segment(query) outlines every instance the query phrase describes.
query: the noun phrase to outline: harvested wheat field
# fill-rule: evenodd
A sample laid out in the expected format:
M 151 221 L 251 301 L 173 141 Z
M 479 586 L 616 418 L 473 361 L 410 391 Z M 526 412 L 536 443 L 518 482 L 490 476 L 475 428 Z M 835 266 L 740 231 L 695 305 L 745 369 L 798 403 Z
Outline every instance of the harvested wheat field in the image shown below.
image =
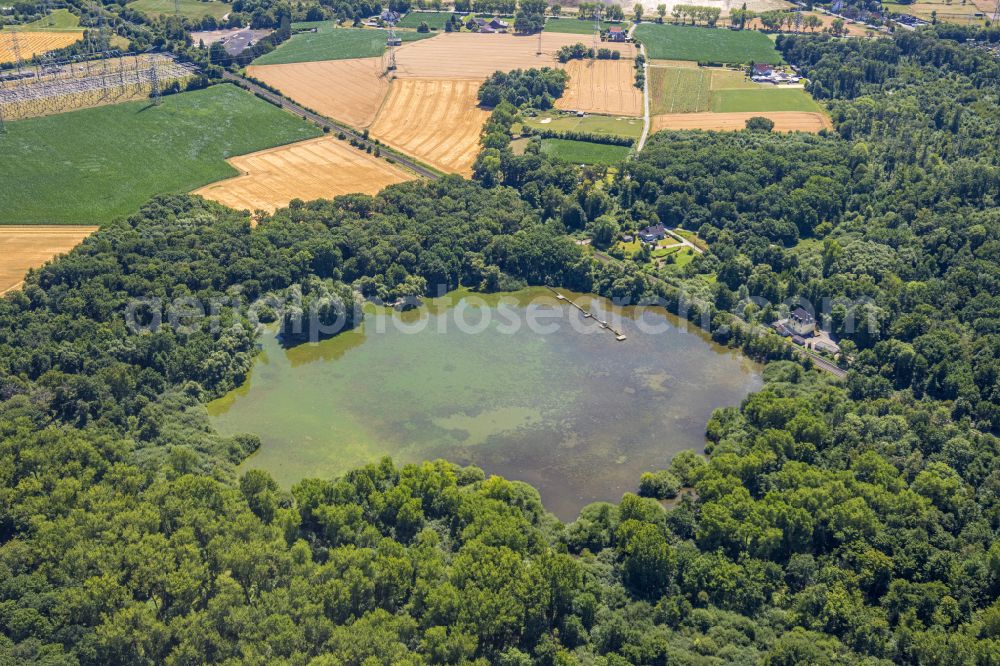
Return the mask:
M 371 128 L 372 136 L 445 172 L 470 176 L 479 148 L 479 137 L 489 113 L 477 105 L 478 80 L 403 79 L 393 82 L 389 97 Z
M 40 267 L 55 256 L 68 252 L 85 238 L 99 228 L 95 226 L 44 225 L 34 226 L 13 225 L 0 227 L 0 256 L 4 257 L 0 265 L 0 295 L 16 289 L 22 284 L 27 269 Z
M 389 90 L 389 80 L 383 75 L 384 63 L 382 58 L 364 58 L 358 59 L 250 66 L 246 69 L 248 75 L 278 89 L 295 101 L 319 113 L 357 128 L 365 128 L 373 122 L 378 111 Z
M 273 211 L 288 204 L 293 199 L 311 200 L 353 193 L 375 194 L 386 186 L 414 179 L 413 176 L 383 159 L 374 157 L 333 136 L 322 137 L 232 158 L 227 161 L 243 175 L 210 184 L 192 192 L 236 209 Z
M 15 38 L 22 59 L 26 60 L 36 55 L 43 54 L 49 51 L 64 48 L 80 40 L 83 35 L 83 30 L 78 31 L 35 31 L 13 32 L 0 32 L 0 63 L 8 63 L 16 61 L 14 45 Z
M 484 79 L 497 70 L 509 71 L 520 68 L 556 66 L 555 52 L 562 46 L 575 44 L 579 42 L 589 43 L 591 37 L 564 33 L 542 33 L 542 53 L 538 55 L 538 36 L 517 36 L 509 34 L 483 34 L 463 32 L 442 34 L 430 39 L 408 43 L 397 49 L 397 60 L 398 68 L 395 74 L 398 78 L 453 78 Z M 622 60 L 632 61 L 635 51 L 632 44 L 605 45 L 620 51 Z
M 562 97 L 556 101 L 555 108 L 621 116 L 641 116 L 643 112 L 643 95 L 641 90 L 634 85 L 635 73 L 633 62 L 629 60 L 574 60 L 563 66 L 571 76 L 568 85 Z
M 812 112 L 785 111 L 781 112 L 740 112 L 718 113 L 709 112 L 695 113 L 678 113 L 653 116 L 651 128 L 653 132 L 664 130 L 696 130 L 733 131 L 745 129 L 746 120 L 752 117 L 759 116 L 767 117 L 775 122 L 774 131 L 786 132 L 799 131 L 817 133 L 823 129 L 832 129 L 832 125 L 828 117 L 822 113 Z

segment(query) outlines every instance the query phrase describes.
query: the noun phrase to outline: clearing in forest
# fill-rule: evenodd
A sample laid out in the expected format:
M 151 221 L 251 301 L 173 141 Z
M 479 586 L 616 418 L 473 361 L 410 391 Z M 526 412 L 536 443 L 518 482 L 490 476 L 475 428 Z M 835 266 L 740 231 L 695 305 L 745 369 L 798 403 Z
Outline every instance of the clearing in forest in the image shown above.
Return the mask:
M 0 295 L 18 288 L 21 284 L 28 269 L 41 267 L 44 263 L 58 255 L 69 251 L 98 228 L 94 226 L 35 226 L 11 225 L 0 227 L 0 254 L 4 259 L 0 264 Z
M 354 193 L 374 194 L 389 185 L 412 180 L 414 176 L 383 159 L 372 155 L 332 136 L 328 135 L 314 139 L 228 159 L 228 163 L 244 174 L 208 185 L 191 192 L 236 209 L 263 210 L 270 212 L 285 206 L 293 199 L 309 200 L 334 197 Z
M 446 23 L 450 21 L 451 17 L 456 15 L 455 13 L 444 11 L 411 11 L 404 16 L 396 25 L 401 28 L 418 28 L 422 22 L 426 23 L 430 29 L 443 30 Z M 468 15 L 457 14 L 458 20 L 464 24 L 468 19 Z
M 58 31 L 0 31 L 0 63 L 9 63 L 16 62 L 15 47 L 15 40 L 22 59 L 27 60 L 35 56 L 66 47 L 80 40 L 83 35 L 83 30 L 62 30 Z
M 775 122 L 774 131 L 783 132 L 799 131 L 817 133 L 821 130 L 833 128 L 829 119 L 824 113 L 814 112 L 777 111 L 779 112 L 746 112 L 724 113 L 707 112 L 701 113 L 677 113 L 652 116 L 652 132 L 664 130 L 695 130 L 736 131 L 745 129 L 746 120 L 755 116 L 767 117 Z
M 389 96 L 371 128 L 371 136 L 442 171 L 469 176 L 479 150 L 479 138 L 489 112 L 478 106 L 477 92 L 480 84 L 477 80 L 402 79 L 394 82 Z
M 571 45 L 581 41 L 580 36 L 571 34 L 542 33 L 542 54 L 537 53 L 539 40 L 537 35 L 517 36 L 510 34 L 484 34 L 463 32 L 441 34 L 433 39 L 403 45 L 397 51 L 398 68 L 395 74 L 398 78 L 485 79 L 497 70 L 506 71 L 531 68 L 553 67 L 557 65 L 555 54 L 561 46 Z M 622 59 L 631 60 L 634 56 L 634 47 L 630 43 L 613 46 L 620 51 Z
M 612 115 L 639 116 L 643 115 L 643 98 L 642 91 L 634 85 L 635 71 L 632 58 L 616 60 L 573 60 L 563 65 L 571 77 L 564 93 L 555 103 L 556 108 Z
M 582 141 L 552 138 L 542 140 L 541 149 L 544 154 L 576 164 L 592 164 L 613 165 L 623 161 L 630 152 L 630 147 L 595 143 Z
M 580 118 L 574 114 L 562 114 L 549 111 L 541 113 L 534 117 L 527 117 L 523 120 L 525 125 L 538 130 L 549 130 L 557 132 L 579 132 L 602 135 L 628 137 L 638 139 L 643 131 L 643 119 L 635 117 L 617 117 L 598 115 L 588 115 Z
M 781 63 L 781 57 L 776 50 L 772 41 L 768 36 L 760 32 L 749 30 L 736 31 L 723 28 L 714 28 L 666 24 L 642 23 L 635 28 L 635 38 L 646 46 L 648 58 L 657 59 L 691 60 L 701 62 L 744 64 L 752 62 L 759 63 Z
M 594 32 L 594 21 L 589 19 L 583 20 L 577 17 L 552 17 L 547 20 L 544 27 L 545 31 L 560 33 L 573 34 L 592 36 Z M 608 24 L 605 22 L 601 25 L 605 30 Z
M 358 128 L 368 127 L 374 120 L 379 109 L 389 90 L 389 80 L 384 74 L 384 63 L 382 57 L 271 65 L 253 65 L 247 68 L 247 74 L 279 90 L 285 95 L 298 103 L 323 115 Z

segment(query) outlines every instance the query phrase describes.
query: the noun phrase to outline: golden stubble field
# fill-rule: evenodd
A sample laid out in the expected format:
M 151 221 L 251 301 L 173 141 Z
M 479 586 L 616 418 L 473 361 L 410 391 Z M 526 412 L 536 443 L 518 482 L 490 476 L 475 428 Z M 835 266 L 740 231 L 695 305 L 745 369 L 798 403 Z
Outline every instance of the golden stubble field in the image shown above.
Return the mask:
M 41 267 L 49 260 L 70 250 L 99 228 L 94 226 L 43 225 L 0 225 L 0 267 L 0 295 L 18 288 L 21 284 L 28 269 Z
M 389 79 L 384 72 L 384 62 L 381 57 L 370 58 L 271 65 L 250 66 L 246 69 L 248 75 L 282 91 L 286 95 L 297 102 L 319 113 L 357 128 L 367 128 L 373 121 L 389 90 Z
M 355 193 L 374 194 L 390 185 L 414 179 L 413 175 L 381 158 L 377 158 L 331 135 L 231 158 L 227 161 L 243 175 L 206 185 L 192 192 L 236 209 L 273 211 L 288 204 L 293 199 L 311 200 Z
M 623 58 L 619 60 L 574 60 L 562 65 L 570 75 L 570 80 L 562 97 L 555 101 L 556 108 L 619 116 L 641 116 L 643 112 L 643 91 L 634 85 L 635 71 L 632 56 L 626 59 L 623 52 Z
M 489 113 L 477 105 L 477 92 L 480 85 L 480 80 L 446 79 L 401 79 L 393 82 L 390 94 L 370 131 L 373 137 L 442 171 L 469 176 L 479 148 L 479 137 Z
M 542 33 L 542 50 L 538 53 L 538 36 L 516 36 L 509 34 L 495 34 L 489 35 L 464 32 L 442 34 L 430 39 L 407 43 L 397 50 L 397 78 L 485 79 L 495 71 L 547 67 L 556 67 L 555 55 L 560 46 L 591 42 L 588 35 L 553 33 Z M 622 59 L 631 58 L 630 54 L 631 45 L 621 45 Z
M 66 47 L 80 40 L 83 35 L 83 30 L 78 31 L 48 31 L 0 32 L 0 63 L 9 63 L 16 62 L 14 43 L 16 35 L 18 49 L 23 60 L 27 60 L 34 56 Z
M 718 113 L 711 112 L 691 113 L 675 113 L 658 115 L 651 117 L 651 132 L 666 130 L 693 130 L 736 131 L 745 129 L 746 120 L 752 117 L 759 116 L 767 117 L 775 122 L 774 131 L 783 132 L 799 131 L 817 133 L 823 129 L 832 129 L 831 121 L 824 113 L 783 111 L 781 112 L 740 112 Z

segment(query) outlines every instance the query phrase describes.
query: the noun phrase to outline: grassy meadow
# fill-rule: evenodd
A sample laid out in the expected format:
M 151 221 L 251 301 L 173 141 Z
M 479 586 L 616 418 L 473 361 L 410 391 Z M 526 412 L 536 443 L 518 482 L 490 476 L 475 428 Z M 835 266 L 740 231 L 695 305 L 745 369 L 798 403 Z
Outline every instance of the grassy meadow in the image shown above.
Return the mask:
M 751 30 L 735 31 L 727 29 L 648 23 L 643 23 L 636 27 L 635 38 L 646 45 L 648 56 L 653 59 L 682 60 L 727 63 L 780 63 L 781 59 L 772 42 L 765 34 Z
M 217 19 L 221 19 L 225 15 L 232 11 L 232 5 L 212 0 L 205 2 L 198 0 L 179 0 L 179 16 L 194 20 L 199 20 L 207 16 L 212 16 Z M 174 0 L 135 0 L 127 4 L 128 8 L 133 9 L 149 16 L 167 15 L 172 16 L 175 12 L 175 5 Z
M 138 101 L 7 123 L 7 134 L 0 137 L 4 158 L 0 163 L 0 206 L 3 222 L 13 224 L 99 224 L 130 213 L 151 196 L 162 193 L 182 193 L 238 173 L 225 162 L 226 158 L 318 136 L 321 130 L 231 85 L 218 85 L 211 88 L 164 97 L 160 107 Z
M 387 31 L 379 29 L 338 28 L 333 22 L 319 22 L 314 24 L 318 32 L 297 34 L 273 51 L 255 60 L 253 65 L 285 64 L 329 60 L 337 60 L 380 56 L 385 52 Z M 405 42 L 414 41 L 431 37 L 434 33 L 422 33 L 401 31 L 396 34 Z
M 598 164 L 611 165 L 620 162 L 626 158 L 630 151 L 629 147 L 593 143 L 589 142 L 554 138 L 542 140 L 542 153 L 576 164 Z
M 588 35 L 593 35 L 594 31 L 594 22 L 591 20 L 581 20 L 577 18 L 568 17 L 550 18 L 545 22 L 544 31 L 549 32 Z M 607 24 L 602 24 L 603 28 Z
M 805 90 L 797 88 L 785 89 L 769 89 L 765 88 L 757 90 L 746 89 L 742 90 L 724 90 L 712 92 L 712 112 L 747 112 L 788 111 L 821 112 L 821 108 Z
M 443 30 L 445 25 L 453 17 L 453 12 L 421 12 L 415 11 L 407 14 L 398 22 L 397 26 L 403 28 L 418 28 L 422 22 L 426 22 L 431 29 Z M 464 15 L 459 15 L 459 19 L 463 24 L 469 18 Z
M 592 115 L 578 117 L 574 114 L 560 115 L 553 113 L 544 113 L 536 117 L 525 118 L 525 124 L 535 129 L 563 132 L 585 132 L 593 134 L 638 138 L 642 134 L 643 122 L 641 118 Z M 550 122 L 543 122 L 546 118 Z
M 80 30 L 80 20 L 78 16 L 72 13 L 67 9 L 58 9 L 53 11 L 45 17 L 26 24 L 4 26 L 2 30 L 9 31 L 76 31 Z

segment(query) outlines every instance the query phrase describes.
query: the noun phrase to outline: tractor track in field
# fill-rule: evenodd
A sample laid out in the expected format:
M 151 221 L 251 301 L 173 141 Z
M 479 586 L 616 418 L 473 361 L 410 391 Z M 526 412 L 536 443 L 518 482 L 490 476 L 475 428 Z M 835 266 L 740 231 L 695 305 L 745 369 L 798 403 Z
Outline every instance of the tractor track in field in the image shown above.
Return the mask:
M 228 81 L 263 98 L 281 108 L 330 130 L 342 133 L 349 138 L 360 142 L 363 149 L 379 147 L 385 152 L 386 146 L 382 144 L 377 144 L 351 128 L 307 109 L 282 95 L 269 90 L 240 75 L 229 72 L 223 72 L 223 78 Z M 420 176 L 433 180 L 440 178 L 441 174 L 413 159 L 394 150 L 391 155 L 395 162 Z

